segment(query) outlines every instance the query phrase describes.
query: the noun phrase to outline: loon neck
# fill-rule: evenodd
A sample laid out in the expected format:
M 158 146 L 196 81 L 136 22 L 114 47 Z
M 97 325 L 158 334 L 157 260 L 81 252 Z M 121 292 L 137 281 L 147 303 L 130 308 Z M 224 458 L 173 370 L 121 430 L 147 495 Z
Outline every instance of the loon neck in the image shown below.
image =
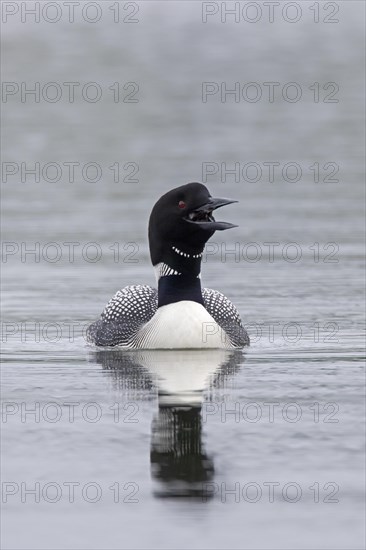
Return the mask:
M 195 250 L 185 250 L 176 246 L 172 245 L 166 248 L 160 257 L 158 262 L 153 264 L 154 266 L 157 282 L 161 277 L 174 275 L 177 276 L 184 276 L 188 278 L 200 277 L 202 255 L 203 257 L 203 249 Z
M 201 281 L 199 276 L 185 275 L 170 275 L 166 276 L 160 276 L 158 283 L 158 307 L 185 300 L 196 302 L 203 305 L 203 301 L 201 287 Z
M 161 261 L 154 265 L 155 272 L 158 285 L 158 307 L 185 300 L 194 301 L 203 304 L 200 278 L 201 264 L 203 252 L 203 248 L 190 249 L 182 246 L 171 245 L 166 248 L 161 256 Z

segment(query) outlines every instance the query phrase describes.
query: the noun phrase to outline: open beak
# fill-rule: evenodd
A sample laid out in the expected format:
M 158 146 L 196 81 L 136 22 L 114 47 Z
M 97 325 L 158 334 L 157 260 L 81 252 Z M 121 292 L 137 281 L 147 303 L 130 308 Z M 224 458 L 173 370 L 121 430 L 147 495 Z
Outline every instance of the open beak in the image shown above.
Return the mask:
M 225 230 L 231 228 L 237 227 L 238 226 L 227 222 L 220 222 L 215 220 L 212 214 L 213 211 L 223 206 L 234 203 L 239 201 L 228 199 L 218 198 L 214 198 L 210 197 L 209 201 L 205 204 L 190 212 L 185 218 L 186 221 L 198 225 L 203 229 L 206 229 L 211 231 L 220 230 Z

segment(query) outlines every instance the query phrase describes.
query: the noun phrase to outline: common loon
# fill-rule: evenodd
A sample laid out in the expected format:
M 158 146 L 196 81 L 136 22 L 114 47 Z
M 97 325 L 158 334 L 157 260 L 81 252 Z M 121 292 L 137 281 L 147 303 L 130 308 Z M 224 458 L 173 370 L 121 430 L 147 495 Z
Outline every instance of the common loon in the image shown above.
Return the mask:
M 87 341 L 98 346 L 118 346 L 123 349 L 172 349 L 217 348 L 224 349 L 241 348 L 249 344 L 249 337 L 242 325 L 237 309 L 224 295 L 217 291 L 201 287 L 200 269 L 205 244 L 215 231 L 228 229 L 236 226 L 230 223 L 215 221 L 212 213 L 215 209 L 238 201 L 224 199 L 212 198 L 207 188 L 201 183 L 193 182 L 173 189 L 162 196 L 155 204 L 150 215 L 148 232 L 151 261 L 154 267 L 158 286 L 157 290 L 147 285 L 138 285 L 128 286 L 117 292 L 106 306 L 100 318 L 87 328 Z

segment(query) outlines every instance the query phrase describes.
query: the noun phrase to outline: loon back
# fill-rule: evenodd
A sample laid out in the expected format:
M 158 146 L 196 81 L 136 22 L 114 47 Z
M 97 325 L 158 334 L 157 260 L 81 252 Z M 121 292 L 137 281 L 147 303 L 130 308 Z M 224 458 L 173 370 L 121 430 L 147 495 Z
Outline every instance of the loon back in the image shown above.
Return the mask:
M 154 325 L 158 329 L 158 320 L 156 316 L 158 309 L 158 291 L 150 286 L 146 285 L 132 285 L 118 291 L 106 306 L 100 318 L 87 329 L 87 341 L 98 346 L 119 346 L 126 349 L 171 349 L 175 347 L 206 348 L 222 348 L 226 349 L 239 348 L 249 345 L 249 338 L 243 326 L 238 312 L 232 302 L 221 293 L 207 288 L 202 289 L 203 307 L 208 314 L 207 320 L 202 322 L 199 318 L 196 326 L 199 332 L 195 341 L 196 345 L 172 346 L 172 338 L 174 331 L 174 325 L 167 326 L 164 334 L 154 336 Z M 164 341 L 165 345 L 157 345 L 157 341 Z M 186 303 L 200 305 L 195 302 L 186 301 Z M 170 323 L 174 323 L 174 311 Z M 145 327 L 150 323 L 147 331 Z M 183 334 L 180 340 L 184 340 Z M 178 333 L 178 342 L 180 337 Z
M 206 241 L 218 230 L 225 230 L 235 226 L 226 222 L 216 221 L 212 212 L 218 208 L 236 201 L 226 199 L 212 198 L 207 188 L 201 183 L 191 183 L 172 190 L 161 197 L 153 207 L 149 221 L 149 244 L 151 260 L 155 270 L 158 286 L 157 290 L 145 285 L 130 286 L 121 290 L 110 300 L 100 318 L 87 329 L 87 340 L 99 346 L 120 346 L 126 349 L 224 348 L 242 347 L 249 344 L 249 338 L 241 323 L 240 317 L 235 307 L 222 293 L 209 289 L 202 289 L 200 276 L 202 257 Z

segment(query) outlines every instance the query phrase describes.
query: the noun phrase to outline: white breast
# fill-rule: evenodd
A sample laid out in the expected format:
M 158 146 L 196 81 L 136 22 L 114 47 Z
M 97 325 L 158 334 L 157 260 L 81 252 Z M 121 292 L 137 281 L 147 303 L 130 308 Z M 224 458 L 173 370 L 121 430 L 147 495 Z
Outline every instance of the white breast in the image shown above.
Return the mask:
M 141 349 L 227 349 L 232 348 L 228 337 L 203 306 L 193 301 L 181 301 L 176 303 L 171 304 L 160 307 L 152 318 L 139 332 L 136 338 L 137 347 Z

